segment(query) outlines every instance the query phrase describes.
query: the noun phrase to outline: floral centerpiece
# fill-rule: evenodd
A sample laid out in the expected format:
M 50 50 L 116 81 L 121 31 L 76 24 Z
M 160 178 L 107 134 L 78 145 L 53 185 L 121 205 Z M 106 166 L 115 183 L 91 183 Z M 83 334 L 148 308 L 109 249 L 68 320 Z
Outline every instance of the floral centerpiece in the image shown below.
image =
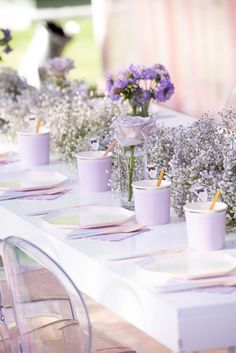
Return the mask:
M 163 102 L 169 99 L 174 92 L 174 86 L 170 79 L 170 75 L 164 66 L 160 64 L 156 64 L 151 67 L 132 65 L 120 70 L 117 76 L 108 76 L 107 81 L 107 86 L 108 92 L 112 100 L 128 101 L 131 109 L 130 115 L 123 116 L 118 119 L 116 123 L 116 129 L 115 138 L 118 142 L 119 148 L 118 157 L 119 161 L 118 164 L 120 175 L 120 190 L 117 191 L 117 194 L 121 195 L 121 201 L 125 207 L 133 208 L 132 197 L 132 181 L 144 178 L 146 173 L 146 153 L 145 148 L 148 135 L 155 125 L 155 120 L 150 116 L 149 111 L 150 104 L 152 100 L 159 102 Z
M 174 94 L 174 86 L 170 79 L 170 75 L 164 66 L 160 64 L 154 64 L 151 68 L 135 65 L 131 65 L 126 68 L 120 70 L 117 77 L 110 75 L 107 78 L 107 88 L 112 100 L 128 100 L 129 103 L 132 109 L 132 114 L 144 117 L 149 116 L 149 108 L 152 98 L 158 102 L 165 102 Z

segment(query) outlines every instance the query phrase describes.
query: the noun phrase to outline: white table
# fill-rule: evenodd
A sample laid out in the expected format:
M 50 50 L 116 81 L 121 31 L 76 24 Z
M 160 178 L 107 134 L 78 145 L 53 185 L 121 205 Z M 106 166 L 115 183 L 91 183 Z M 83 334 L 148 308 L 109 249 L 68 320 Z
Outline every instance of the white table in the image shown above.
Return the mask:
M 49 227 L 43 223 L 40 217 L 26 217 L 25 213 L 43 209 L 64 207 L 84 202 L 97 201 L 103 205 L 109 205 L 113 202 L 110 193 L 106 193 L 85 195 L 81 193 L 76 183 L 71 192 L 54 201 L 16 200 L 1 202 L 0 206 L 0 238 L 16 235 L 31 241 L 39 246 L 61 264 L 81 290 L 128 321 L 170 348 L 173 352 L 196 351 L 203 349 L 236 346 L 236 291 L 226 294 L 194 291 L 164 294 L 157 293 L 154 283 L 137 276 L 135 262 L 109 262 L 110 258 L 114 257 L 134 255 L 150 251 L 186 245 L 186 232 L 184 223 L 172 220 L 172 224 L 155 227 L 149 231 L 120 242 L 111 242 L 96 240 L 65 240 L 64 232 Z M 59 163 L 54 162 L 49 166 L 42 167 L 39 169 L 50 170 L 59 170 L 71 174 L 67 167 Z M 0 167 L 0 173 L 19 169 L 19 164 L 10 165 Z M 231 247 L 236 238 L 236 232 L 227 239 L 227 245 Z

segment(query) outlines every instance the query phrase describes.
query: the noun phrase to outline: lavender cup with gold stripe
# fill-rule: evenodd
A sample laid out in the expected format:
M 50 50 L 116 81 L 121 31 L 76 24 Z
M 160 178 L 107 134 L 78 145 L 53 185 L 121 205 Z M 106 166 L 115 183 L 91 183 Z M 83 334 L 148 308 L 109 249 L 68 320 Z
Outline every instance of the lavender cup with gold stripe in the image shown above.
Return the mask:
M 186 220 L 188 247 L 195 250 L 202 251 L 210 251 L 223 249 L 225 244 L 225 235 L 226 213 L 227 205 L 222 202 L 216 202 L 214 209 L 210 210 L 211 202 L 196 202 L 192 203 L 189 203 L 184 206 Z
M 50 131 L 47 129 L 42 129 L 37 133 L 30 131 L 21 131 L 17 132 L 18 139 L 19 149 L 20 160 L 22 168 L 32 168 L 38 166 L 45 165 L 49 164 L 50 146 Z
M 144 225 L 157 225 L 166 224 L 170 222 L 170 191 L 171 183 L 170 181 L 162 180 L 160 187 L 157 187 L 157 183 L 156 180 L 141 180 L 139 181 L 133 182 L 132 186 L 133 186 L 134 199 L 136 216 L 137 222 Z
M 84 151 L 86 152 L 81 152 L 77 154 L 77 158 L 78 174 L 79 184 L 81 191 L 90 192 L 104 192 L 110 190 L 110 183 L 112 162 L 111 153 L 104 157 L 104 151 Z

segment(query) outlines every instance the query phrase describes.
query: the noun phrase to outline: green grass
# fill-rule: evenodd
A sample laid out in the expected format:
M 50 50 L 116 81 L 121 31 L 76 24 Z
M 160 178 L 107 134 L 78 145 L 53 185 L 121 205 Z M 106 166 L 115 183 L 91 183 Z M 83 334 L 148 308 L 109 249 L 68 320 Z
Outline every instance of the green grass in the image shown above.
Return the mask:
M 12 34 L 13 40 L 12 38 L 11 45 L 12 49 L 13 47 L 13 51 L 9 54 L 4 56 L 4 66 L 9 66 L 16 69 L 18 68 L 23 57 L 24 53 L 24 52 L 29 44 L 34 32 L 36 26 L 34 25 L 29 28 L 29 29 L 22 31 L 13 31 Z
M 100 54 L 98 49 L 94 40 L 93 33 L 92 23 L 91 19 L 84 18 L 78 21 L 80 28 L 80 33 L 69 43 L 64 52 L 63 55 L 74 59 L 77 68 L 73 73 L 74 76 L 83 78 L 92 82 L 99 82 L 102 78 L 102 72 L 101 67 Z
M 36 6 L 40 8 L 51 7 L 69 6 L 71 6 L 76 5 L 74 6 L 83 5 L 87 5 L 91 3 L 91 1 L 89 0 L 66 0 L 68 1 L 62 0 L 36 0 Z
M 92 24 L 92 20 L 89 16 L 88 18 L 82 18 L 76 21 L 80 27 L 80 31 L 71 41 L 66 47 L 63 53 L 63 56 L 72 58 L 75 62 L 76 68 L 72 72 L 72 77 L 84 79 L 91 82 L 98 82 L 102 80 L 102 75 L 99 51 L 94 40 Z M 4 56 L 4 65 L 18 69 L 24 54 L 34 34 L 37 25 L 33 24 L 29 29 L 22 31 L 13 31 L 12 35 L 13 37 L 12 44 L 13 52 Z M 65 22 L 59 22 L 63 25 Z

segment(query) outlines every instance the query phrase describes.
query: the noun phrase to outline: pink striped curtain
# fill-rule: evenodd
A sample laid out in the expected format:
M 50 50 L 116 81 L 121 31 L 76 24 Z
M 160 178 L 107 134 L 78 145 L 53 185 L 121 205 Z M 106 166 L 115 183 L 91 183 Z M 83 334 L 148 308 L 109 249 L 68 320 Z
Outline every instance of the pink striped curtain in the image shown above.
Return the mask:
M 104 74 L 114 73 L 121 67 L 133 63 L 149 65 L 158 62 L 163 63 L 168 69 L 176 88 L 175 95 L 167 105 L 173 108 L 199 117 L 203 111 L 216 111 L 223 107 L 230 90 L 236 82 L 236 28 L 234 20 L 236 20 L 236 0 L 93 0 L 95 34 L 99 40 L 101 49 Z

